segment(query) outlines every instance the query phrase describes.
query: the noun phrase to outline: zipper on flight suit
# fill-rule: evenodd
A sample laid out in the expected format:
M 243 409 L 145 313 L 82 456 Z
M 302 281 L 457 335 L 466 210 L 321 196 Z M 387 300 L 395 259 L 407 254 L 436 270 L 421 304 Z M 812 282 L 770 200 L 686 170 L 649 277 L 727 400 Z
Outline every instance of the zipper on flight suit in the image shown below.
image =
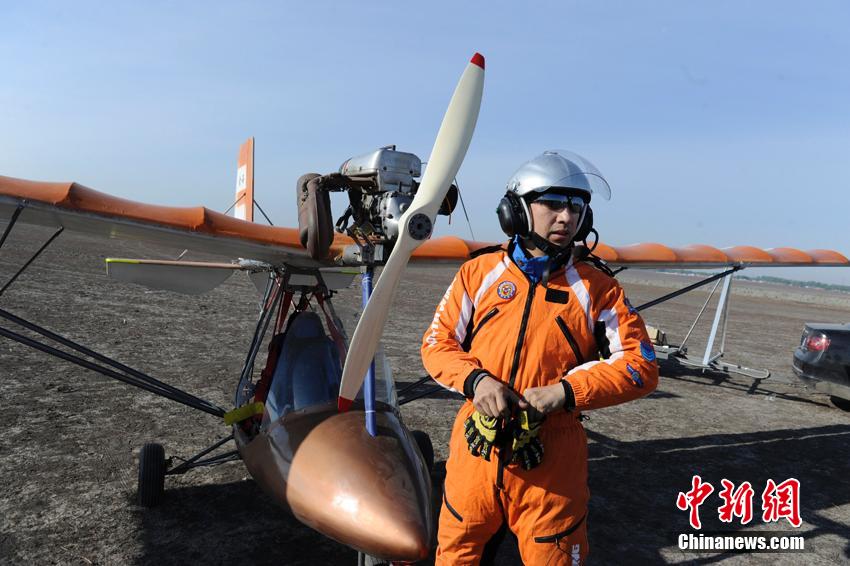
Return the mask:
M 515 349 L 513 361 L 509 381 L 509 387 L 513 388 L 518 370 L 521 353 L 531 308 L 535 292 L 536 284 L 529 281 L 531 283 L 527 300 L 525 304 L 518 337 Z
M 519 365 L 522 348 L 532 305 L 535 293 L 536 284 L 526 277 L 529 283 L 529 293 L 525 304 L 514 355 L 509 381 L 509 387 L 513 389 Z M 505 460 L 508 453 L 507 447 L 512 443 L 512 438 L 506 434 L 500 446 L 497 474 L 496 485 L 498 489 L 503 489 L 503 476 L 504 468 L 507 463 Z
M 564 335 L 568 343 L 571 348 L 576 359 L 576 365 L 580 365 L 584 363 L 584 358 L 575 339 L 572 335 L 566 323 L 560 315 L 557 315 L 556 321 L 560 329 Z
M 561 539 L 567 537 L 580 527 L 586 518 L 586 513 L 575 524 L 563 531 L 555 534 L 554 535 L 534 537 L 534 543 L 559 543 Z

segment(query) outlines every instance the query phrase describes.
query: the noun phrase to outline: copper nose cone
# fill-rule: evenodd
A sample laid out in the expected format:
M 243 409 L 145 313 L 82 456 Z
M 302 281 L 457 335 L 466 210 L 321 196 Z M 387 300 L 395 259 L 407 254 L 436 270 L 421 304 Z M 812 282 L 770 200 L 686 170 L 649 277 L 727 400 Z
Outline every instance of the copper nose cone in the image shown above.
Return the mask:
M 430 477 L 411 436 L 391 411 L 377 411 L 378 435 L 372 438 L 365 429 L 363 412 L 354 410 L 346 413 L 332 412 L 309 432 L 294 453 L 286 484 L 286 498 L 294 514 L 303 522 L 330 537 L 370 555 L 398 561 L 417 561 L 428 556 L 433 532 Z

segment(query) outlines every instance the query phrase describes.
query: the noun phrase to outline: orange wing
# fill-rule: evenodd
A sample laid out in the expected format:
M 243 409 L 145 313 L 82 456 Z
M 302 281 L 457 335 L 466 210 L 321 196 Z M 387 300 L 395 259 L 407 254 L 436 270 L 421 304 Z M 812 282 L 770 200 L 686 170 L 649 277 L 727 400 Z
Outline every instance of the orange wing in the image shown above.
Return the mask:
M 327 266 L 335 264 L 344 247 L 354 242 L 346 236 L 337 233 L 327 257 L 320 261 L 312 260 L 300 243 L 298 229 L 267 226 L 241 220 L 201 207 L 170 207 L 144 204 L 112 196 L 75 183 L 36 182 L 0 176 L 0 215 L 8 219 L 17 207 L 24 206 L 20 219 L 25 222 L 68 229 L 113 238 L 137 239 L 232 257 L 250 258 L 275 264 L 286 263 L 305 266 Z M 700 268 L 716 268 L 733 265 L 765 267 L 778 266 L 850 266 L 850 259 L 835 251 L 820 249 L 803 251 L 785 247 L 765 250 L 749 246 L 738 246 L 720 249 L 705 245 L 693 245 L 677 248 L 654 243 L 645 243 L 615 247 L 600 242 L 594 253 L 613 266 Z M 454 237 L 442 237 L 428 241 L 417 249 L 412 260 L 428 262 L 455 262 L 467 260 L 472 252 L 495 244 L 464 240 Z

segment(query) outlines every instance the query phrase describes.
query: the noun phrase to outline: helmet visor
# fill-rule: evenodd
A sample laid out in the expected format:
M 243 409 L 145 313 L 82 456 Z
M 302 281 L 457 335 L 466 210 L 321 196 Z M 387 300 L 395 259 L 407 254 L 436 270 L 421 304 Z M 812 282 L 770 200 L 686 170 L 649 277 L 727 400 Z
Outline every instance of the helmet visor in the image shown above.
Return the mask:
M 554 168 L 555 174 L 551 176 L 557 179 L 550 184 L 548 188 L 556 187 L 570 189 L 577 189 L 589 192 L 592 196 L 610 200 L 611 190 L 608 183 L 599 171 L 591 162 L 580 156 L 567 150 L 548 150 L 542 156 L 551 156 L 550 166 Z M 555 156 L 559 156 L 565 159 L 559 159 Z

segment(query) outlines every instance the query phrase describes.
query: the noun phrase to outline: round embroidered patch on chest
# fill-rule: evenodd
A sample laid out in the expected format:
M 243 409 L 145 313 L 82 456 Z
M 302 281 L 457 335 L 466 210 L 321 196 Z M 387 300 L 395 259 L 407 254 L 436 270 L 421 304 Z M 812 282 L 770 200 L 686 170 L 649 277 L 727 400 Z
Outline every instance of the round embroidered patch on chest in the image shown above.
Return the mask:
M 506 300 L 510 300 L 515 296 L 516 292 L 516 286 L 513 282 L 509 281 L 504 281 L 499 283 L 497 287 L 497 293 L 499 297 Z

